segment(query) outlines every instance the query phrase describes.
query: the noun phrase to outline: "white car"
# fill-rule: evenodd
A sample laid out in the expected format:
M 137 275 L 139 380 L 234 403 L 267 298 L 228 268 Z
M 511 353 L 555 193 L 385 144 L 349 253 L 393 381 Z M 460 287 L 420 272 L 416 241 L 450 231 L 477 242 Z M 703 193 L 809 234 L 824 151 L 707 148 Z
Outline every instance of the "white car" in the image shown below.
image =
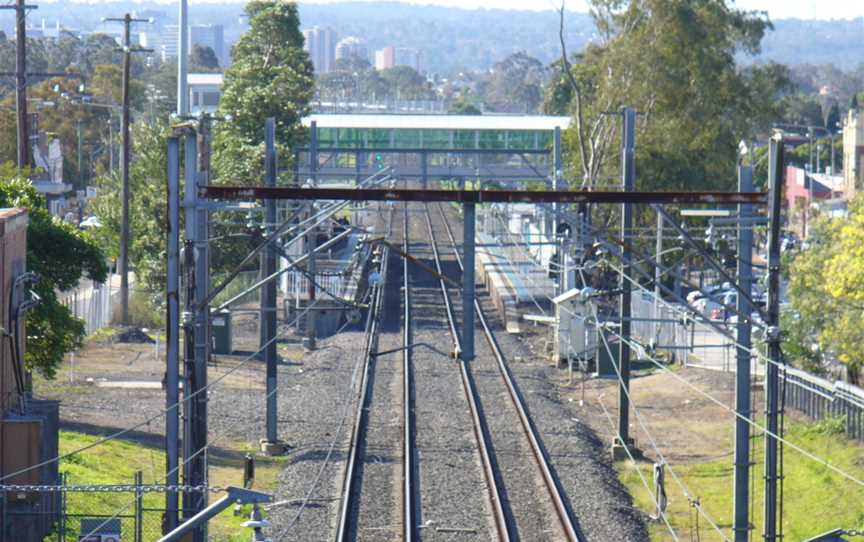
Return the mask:
M 97 228 L 102 226 L 101 221 L 95 216 L 90 216 L 82 221 L 79 225 L 80 228 L 85 229 L 93 228 Z

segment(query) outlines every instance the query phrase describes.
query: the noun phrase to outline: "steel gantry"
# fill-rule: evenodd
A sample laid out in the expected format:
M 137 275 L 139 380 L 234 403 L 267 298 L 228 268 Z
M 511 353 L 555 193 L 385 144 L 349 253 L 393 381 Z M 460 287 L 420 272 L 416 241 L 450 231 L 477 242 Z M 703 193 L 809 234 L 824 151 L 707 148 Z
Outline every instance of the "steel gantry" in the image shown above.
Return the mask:
M 186 216 L 188 260 L 194 265 L 192 297 L 196 300 L 188 317 L 194 347 L 187 356 L 197 368 L 208 356 L 207 348 L 194 334 L 207 337 L 208 319 L 207 304 L 225 283 L 207 295 L 206 224 L 208 209 L 219 207 L 217 200 L 265 201 L 267 239 L 252 252 L 263 252 L 262 279 L 251 288 L 265 287 L 262 299 L 262 346 L 267 362 L 267 443 L 279 442 L 276 427 L 276 348 L 263 348 L 275 339 L 275 278 L 288 269 L 276 270 L 274 263 L 278 250 L 271 244 L 291 232 L 300 237 L 309 233 L 305 226 L 353 201 L 442 202 L 460 205 L 463 219 L 462 277 L 463 315 L 460 357 L 466 362 L 474 357 L 475 303 L 475 215 L 477 203 L 522 203 L 547 204 L 557 219 L 563 205 L 577 204 L 579 209 L 577 250 L 592 233 L 588 209 L 593 204 L 622 204 L 621 237 L 611 245 L 611 253 L 621 260 L 620 300 L 620 333 L 629 340 L 619 342 L 619 418 L 616 445 L 630 448 L 629 415 L 630 303 L 631 283 L 642 280 L 680 301 L 680 297 L 657 281 L 661 273 L 645 273 L 633 262 L 642 256 L 632 247 L 633 230 L 632 205 L 655 205 L 661 229 L 665 220 L 692 246 L 694 240 L 658 206 L 670 204 L 739 205 L 740 221 L 752 216 L 753 206 L 770 207 L 769 272 L 769 308 L 767 318 L 770 360 L 779 361 L 779 346 L 774 339 L 778 325 L 776 306 L 778 287 L 779 206 L 777 202 L 782 178 L 782 138 L 773 139 L 768 193 L 753 190 L 751 170 L 740 168 L 738 192 L 694 191 L 645 192 L 636 190 L 635 137 L 636 112 L 623 109 L 622 168 L 623 190 L 587 191 L 562 190 L 560 172 L 555 172 L 551 191 L 501 190 L 429 189 L 425 181 L 422 188 L 380 188 L 380 181 L 388 179 L 379 170 L 353 188 L 320 187 L 308 182 L 276 187 L 275 125 L 269 120 L 266 131 L 266 186 L 213 186 L 187 164 Z M 737 329 L 739 375 L 737 381 L 735 460 L 735 509 L 733 531 L 736 542 L 746 539 L 751 527 L 749 520 L 749 428 L 753 406 L 749 404 L 750 374 L 750 294 L 752 235 L 749 225 L 739 224 L 739 295 L 737 312 L 748 317 L 739 317 Z M 777 381 L 780 377 L 774 362 L 768 370 L 766 424 L 771 434 L 766 434 L 766 519 L 777 518 Z M 177 332 L 179 323 L 179 242 L 169 237 L 169 326 L 169 373 L 166 386 L 168 405 L 176 404 L 177 383 L 170 373 L 178 368 Z M 275 201 L 340 201 L 305 219 L 289 218 L 297 227 L 275 226 Z M 203 408 L 189 412 L 204 415 L 187 428 L 184 454 L 195 454 L 195 437 L 206 425 L 206 394 L 202 394 Z M 172 174 L 171 168 L 179 169 L 179 143 L 176 137 L 169 140 L 169 191 L 176 199 L 179 171 Z M 178 465 L 176 440 L 168 436 L 169 467 Z M 172 206 L 168 224 L 173 235 L 177 235 L 179 206 Z M 318 248 L 312 242 L 305 257 L 289 262 L 289 268 L 311 259 Z M 191 371 L 196 386 L 206 382 L 206 363 L 203 374 Z M 763 539 L 773 542 L 777 537 L 775 528 L 767 526 Z M 176 430 L 176 408 L 169 413 L 168 431 Z M 317 176 L 317 159 L 313 159 L 308 174 Z M 647 258 L 648 263 L 661 267 L 661 263 Z M 203 509 L 193 505 L 193 513 Z M 315 156 L 314 136 L 311 154 Z M 187 152 L 194 152 L 187 142 Z

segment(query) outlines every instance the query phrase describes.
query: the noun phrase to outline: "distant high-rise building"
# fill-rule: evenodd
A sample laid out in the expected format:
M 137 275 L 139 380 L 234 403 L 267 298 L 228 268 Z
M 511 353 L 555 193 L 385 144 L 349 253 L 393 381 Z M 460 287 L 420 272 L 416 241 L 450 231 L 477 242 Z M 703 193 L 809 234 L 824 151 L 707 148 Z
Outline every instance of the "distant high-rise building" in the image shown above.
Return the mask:
M 178 25 L 165 25 L 162 32 L 160 49 L 162 61 L 166 61 L 172 58 L 176 58 L 178 54 L 178 49 L 179 29 Z
M 213 50 L 219 62 L 220 66 L 225 66 L 227 60 L 225 48 L 224 31 L 223 25 L 219 24 L 212 24 L 210 25 L 190 25 L 189 30 L 189 51 L 196 44 L 209 47 Z
M 346 37 L 338 42 L 335 51 L 335 56 L 336 60 L 345 59 L 357 58 L 368 61 L 369 59 L 367 43 L 363 39 L 355 37 Z
M 333 71 L 335 66 L 337 35 L 335 31 L 328 27 L 315 27 L 304 30 L 303 33 L 305 40 L 304 49 L 308 52 L 316 73 L 327 73 Z
M 419 50 L 411 48 L 401 48 L 395 48 L 393 62 L 394 66 L 408 66 L 419 72 L 421 71 L 421 56 Z
M 375 68 L 378 70 L 382 70 L 391 68 L 395 66 L 395 47 L 389 46 L 375 52 Z
M 228 64 L 228 58 L 226 51 L 223 25 L 214 24 L 212 25 L 190 25 L 188 34 L 189 38 L 189 47 L 190 53 L 195 43 L 212 48 L 222 68 Z M 178 25 L 165 25 L 162 29 L 159 49 L 163 61 L 177 57 L 178 41 Z M 157 41 L 155 34 L 148 33 L 147 39 L 150 47 L 154 49 Z

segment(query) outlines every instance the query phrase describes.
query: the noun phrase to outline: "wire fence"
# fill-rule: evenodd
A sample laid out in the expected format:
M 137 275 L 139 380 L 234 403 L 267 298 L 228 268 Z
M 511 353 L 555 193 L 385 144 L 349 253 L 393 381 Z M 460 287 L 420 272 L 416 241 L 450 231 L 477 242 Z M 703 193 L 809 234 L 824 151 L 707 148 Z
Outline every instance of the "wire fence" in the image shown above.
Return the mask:
M 0 542 L 9 542 L 38 539 L 25 535 L 37 526 L 49 525 L 51 534 L 42 540 L 46 542 L 76 542 L 80 540 L 108 542 L 153 542 L 163 537 L 164 497 L 162 493 L 149 492 L 143 480 L 143 473 L 137 472 L 130 484 L 109 489 L 98 486 L 76 485 L 74 479 L 67 474 L 62 475 L 59 489 L 48 493 L 30 492 L 18 496 L 48 503 L 42 506 L 16 507 L 9 500 L 0 498 L 0 525 L 8 525 L 13 529 L 0 529 Z M 110 515 L 106 512 L 120 508 L 134 500 L 134 505 L 124 512 L 116 515 Z M 92 538 L 81 538 L 91 533 Z
M 113 288 L 110 278 L 104 284 L 88 280 L 84 281 L 76 288 L 63 292 L 58 292 L 58 300 L 71 311 L 74 316 L 84 321 L 87 336 L 104 327 L 110 327 L 113 315 L 113 307 L 115 299 L 119 293 L 117 289 Z
M 631 334 L 644 345 L 653 340 L 658 352 L 667 351 L 672 358 L 686 365 L 728 372 L 735 370 L 736 352 L 732 341 L 704 323 L 690 321 L 685 318 L 685 310 L 678 311 L 675 307 L 658 304 L 655 314 L 654 296 L 644 292 L 633 294 Z M 786 387 L 786 405 L 817 421 L 835 420 L 849 438 L 864 441 L 864 389 L 842 381 L 832 381 L 787 365 L 780 374 Z M 764 370 L 758 363 L 751 362 L 753 374 L 758 376 Z

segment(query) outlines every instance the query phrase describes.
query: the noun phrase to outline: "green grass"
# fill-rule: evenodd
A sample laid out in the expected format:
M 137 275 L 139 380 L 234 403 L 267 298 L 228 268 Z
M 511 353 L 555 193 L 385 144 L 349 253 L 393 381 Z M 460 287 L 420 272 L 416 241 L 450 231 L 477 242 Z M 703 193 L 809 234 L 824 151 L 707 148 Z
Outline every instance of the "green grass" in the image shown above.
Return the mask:
M 824 465 L 813 461 L 786 446 L 784 462 L 785 481 L 784 520 L 785 540 L 800 541 L 835 528 L 854 529 L 864 527 L 864 487 L 844 478 Z M 699 463 L 673 463 L 672 467 L 704 509 L 724 531 L 725 536 L 730 537 L 733 506 L 732 455 L 722 459 Z M 864 446 L 845 437 L 840 422 L 830 420 L 816 424 L 795 421 L 787 424 L 786 439 L 826 460 L 833 466 L 860 479 L 864 479 Z M 667 517 L 681 540 L 723 540 L 703 518 L 700 522 L 700 535 L 696 537 L 695 512 L 667 469 L 666 488 L 669 501 Z M 637 465 L 629 461 L 618 464 L 619 476 L 630 491 L 638 508 L 649 513 L 654 513 L 653 500 L 638 477 L 638 467 L 653 488 L 651 463 L 641 462 Z M 756 535 L 762 530 L 763 474 L 763 438 L 752 438 L 755 465 L 752 471 L 754 508 L 751 518 Z M 655 521 L 649 528 L 652 541 L 666 541 L 672 539 L 664 523 Z
M 60 461 L 60 471 L 67 475 L 67 484 L 74 485 L 101 484 L 133 484 L 136 471 L 142 471 L 144 484 L 161 483 L 165 469 L 165 455 L 161 449 L 125 440 L 115 439 Z M 134 493 L 67 493 L 67 513 L 93 517 L 100 515 L 110 516 L 124 508 L 122 514 L 131 516 L 134 512 Z M 237 451 L 227 456 L 210 456 L 210 486 L 242 485 L 243 454 L 252 451 L 247 445 L 236 443 L 221 443 L 226 447 Z M 239 515 L 235 516 L 233 506 L 210 522 L 210 540 L 224 542 L 248 542 L 252 531 L 239 525 L 248 519 L 250 508 L 245 506 Z M 145 493 L 143 500 L 144 509 L 156 509 L 144 512 L 143 533 L 145 541 L 156 540 L 161 536 L 161 513 L 157 510 L 164 507 L 164 493 Z M 275 488 L 277 478 L 285 459 L 256 456 L 256 481 L 254 489 L 266 492 Z M 64 454 L 95 442 L 100 437 L 74 432 L 60 431 L 60 453 Z M 79 518 L 72 516 L 67 523 L 68 537 L 78 533 Z M 122 518 L 123 532 L 131 537 L 134 526 L 133 518 Z M 211 502 L 220 496 L 211 494 Z

